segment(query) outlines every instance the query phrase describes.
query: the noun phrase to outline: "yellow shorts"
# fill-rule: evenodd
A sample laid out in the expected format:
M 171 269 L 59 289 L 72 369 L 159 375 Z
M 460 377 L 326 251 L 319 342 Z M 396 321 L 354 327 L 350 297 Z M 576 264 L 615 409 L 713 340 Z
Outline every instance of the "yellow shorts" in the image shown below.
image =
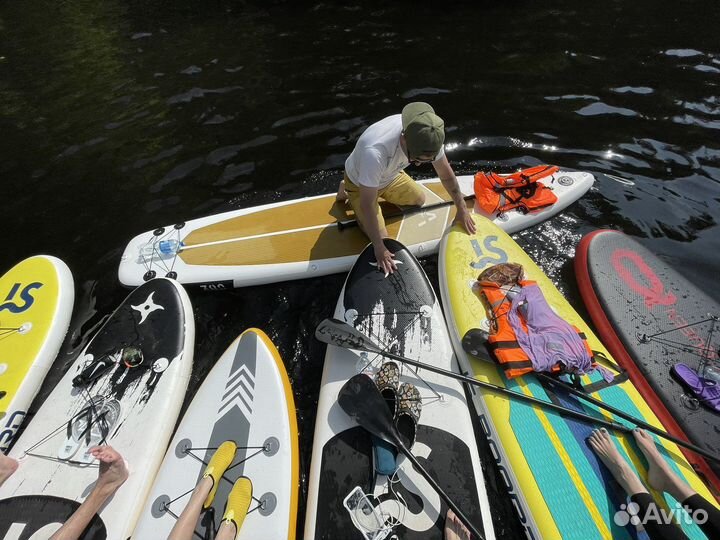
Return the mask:
M 425 189 L 418 184 L 405 172 L 401 171 L 393 180 L 390 184 L 378 190 L 378 196 L 388 202 L 398 206 L 412 206 L 417 205 L 418 200 L 424 199 L 425 193 Z M 344 178 L 345 190 L 348 197 L 348 201 L 352 208 L 362 228 L 365 221 L 360 205 L 360 194 L 359 187 L 352 182 L 345 173 Z M 385 227 L 385 223 L 380 206 L 376 202 L 376 215 L 381 232 Z

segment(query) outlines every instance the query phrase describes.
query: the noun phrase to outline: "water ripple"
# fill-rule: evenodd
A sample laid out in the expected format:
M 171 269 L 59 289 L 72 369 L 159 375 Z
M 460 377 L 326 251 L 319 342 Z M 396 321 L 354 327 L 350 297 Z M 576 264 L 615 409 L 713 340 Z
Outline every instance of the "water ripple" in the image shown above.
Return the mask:
M 553 96 L 545 96 L 544 99 L 549 101 L 568 100 L 584 100 L 599 101 L 600 99 L 599 97 L 592 95 L 587 95 L 567 94 L 569 95 Z
M 200 158 L 194 158 L 194 159 L 187 161 L 176 166 L 158 181 L 149 188 L 150 193 L 154 193 L 159 192 L 165 186 L 175 181 L 186 177 L 203 165 L 206 159 Z
M 694 69 L 701 72 L 710 73 L 720 73 L 720 69 L 716 68 L 717 67 L 710 66 L 703 64 L 699 64 L 694 67 Z
M 152 164 L 162 160 L 173 156 L 183 148 L 183 145 L 178 145 L 167 150 L 163 150 L 154 156 L 150 158 L 142 158 L 137 160 L 133 163 L 132 168 L 139 169 L 149 164 Z M 125 166 L 120 170 L 127 171 L 129 168 L 129 166 Z
M 672 121 L 675 123 L 685 125 L 694 125 L 700 127 L 711 129 L 720 129 L 720 120 L 715 121 L 715 120 L 710 121 L 701 119 L 689 114 L 686 114 L 681 116 L 673 116 Z
M 191 75 L 192 75 L 200 73 L 204 70 L 196 65 L 192 65 L 179 72 L 182 74 Z
M 223 171 L 223 173 L 217 181 L 212 184 L 215 186 L 224 186 L 239 176 L 250 174 L 255 171 L 255 162 L 244 162 L 237 164 L 228 164 Z
M 228 146 L 222 147 L 212 151 L 207 157 L 206 160 L 209 164 L 215 165 L 219 165 L 228 160 L 233 158 L 237 154 L 241 148 L 241 145 L 232 145 Z
M 218 114 L 216 114 L 210 118 L 203 123 L 203 125 L 219 125 L 227 122 L 233 120 L 236 116 L 225 116 Z
M 626 93 L 639 94 L 643 95 L 650 94 L 654 92 L 653 88 L 641 86 L 640 87 L 626 86 L 622 86 L 624 87 L 611 88 L 611 91 L 622 94 Z
M 167 99 L 167 104 L 187 103 L 195 99 L 205 97 L 206 95 L 227 93 L 243 89 L 241 86 L 231 86 L 227 87 L 214 89 L 205 89 L 196 87 L 180 94 L 175 95 Z
M 401 98 L 408 99 L 413 98 L 420 95 L 430 95 L 447 94 L 451 93 L 451 90 L 431 87 L 423 87 L 425 88 L 412 89 L 401 94 Z
M 703 55 L 704 53 L 700 51 L 693 49 L 669 49 L 665 51 L 664 50 L 664 54 L 668 56 L 673 56 L 683 58 Z
M 334 107 L 334 108 L 318 111 L 314 111 L 281 119 L 274 122 L 271 127 L 274 128 L 301 121 L 314 118 L 319 118 L 331 116 L 334 116 L 345 113 L 344 109 L 340 107 Z
M 639 113 L 631 109 L 611 106 L 601 102 L 597 102 L 586 106 L 574 112 L 580 115 L 585 116 L 612 115 L 618 115 L 631 117 L 635 116 L 639 116 Z

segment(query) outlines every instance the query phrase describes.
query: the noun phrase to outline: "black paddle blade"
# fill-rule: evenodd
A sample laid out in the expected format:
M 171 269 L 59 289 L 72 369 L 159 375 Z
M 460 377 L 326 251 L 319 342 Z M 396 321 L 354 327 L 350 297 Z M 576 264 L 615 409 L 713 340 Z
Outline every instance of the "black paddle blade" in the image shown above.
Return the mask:
M 315 333 L 316 339 L 327 344 L 334 345 L 339 347 L 365 351 L 378 353 L 382 352 L 380 348 L 369 337 L 343 321 L 333 318 L 326 318 L 317 327 Z
M 403 444 L 393 422 L 392 415 L 384 399 L 376 385 L 369 376 L 362 374 L 357 374 L 347 381 L 340 390 L 338 397 L 338 402 L 341 408 L 361 426 L 373 435 L 396 446 L 412 463 L 415 468 L 428 482 L 445 502 L 468 528 L 476 538 L 484 540 L 484 536 L 479 531 L 468 519 L 436 481 L 422 466 L 414 455 Z
M 372 434 L 400 448 L 402 446 L 397 430 L 394 425 L 391 413 L 384 399 L 376 385 L 370 377 L 364 374 L 357 374 L 347 381 L 340 390 L 338 397 L 338 402 L 341 408 L 362 427 Z
M 486 346 L 489 335 L 487 331 L 478 328 L 474 328 L 467 331 L 462 340 L 462 347 L 464 351 L 473 356 L 486 361 L 492 361 L 492 360 Z

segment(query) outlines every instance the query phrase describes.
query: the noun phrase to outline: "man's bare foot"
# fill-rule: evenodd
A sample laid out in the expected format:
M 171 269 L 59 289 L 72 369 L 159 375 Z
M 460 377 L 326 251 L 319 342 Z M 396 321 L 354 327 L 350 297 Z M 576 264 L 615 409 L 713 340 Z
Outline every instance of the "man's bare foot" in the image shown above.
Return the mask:
M 638 446 L 645 456 L 648 462 L 648 481 L 653 488 L 657 490 L 669 493 L 681 503 L 696 492 L 680 479 L 670 467 L 668 463 L 662 456 L 658 450 L 654 439 L 644 430 L 638 428 L 633 431 L 633 435 Z
M 347 194 L 345 190 L 345 185 L 344 180 L 342 180 L 339 185 L 339 187 L 336 196 L 336 200 L 339 202 L 343 202 L 347 200 L 348 198 Z
M 16 471 L 18 467 L 18 463 L 16 459 L 11 458 L 0 452 L 0 486 Z
M 101 490 L 108 495 L 113 493 L 125 482 L 128 477 L 129 473 L 122 457 L 115 449 L 110 446 L 97 446 L 90 449 L 89 451 L 94 457 L 100 461 L 99 473 L 96 488 Z
M 648 492 L 647 488 L 644 486 L 635 472 L 620 454 L 606 429 L 604 428 L 594 430 L 588 439 L 588 442 L 595 453 L 609 470 L 628 495 L 631 495 L 639 493 Z
M 454 513 L 452 510 L 448 510 L 446 516 L 444 532 L 444 540 L 470 540 L 472 536 L 470 532 Z

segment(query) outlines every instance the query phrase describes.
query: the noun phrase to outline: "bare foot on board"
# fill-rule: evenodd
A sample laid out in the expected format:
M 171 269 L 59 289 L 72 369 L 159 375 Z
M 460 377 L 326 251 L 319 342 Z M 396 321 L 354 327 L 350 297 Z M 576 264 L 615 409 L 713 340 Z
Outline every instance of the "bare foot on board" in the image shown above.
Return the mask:
M 610 471 L 615 479 L 619 482 L 629 496 L 631 495 L 644 492 L 648 492 L 647 488 L 643 485 L 636 473 L 630 466 L 626 460 L 621 456 L 611 437 L 605 428 L 594 430 L 588 439 L 591 448 L 604 464 Z
M 452 510 L 448 510 L 446 516 L 444 534 L 444 540 L 470 540 L 472 536 L 470 532 L 454 513 Z

